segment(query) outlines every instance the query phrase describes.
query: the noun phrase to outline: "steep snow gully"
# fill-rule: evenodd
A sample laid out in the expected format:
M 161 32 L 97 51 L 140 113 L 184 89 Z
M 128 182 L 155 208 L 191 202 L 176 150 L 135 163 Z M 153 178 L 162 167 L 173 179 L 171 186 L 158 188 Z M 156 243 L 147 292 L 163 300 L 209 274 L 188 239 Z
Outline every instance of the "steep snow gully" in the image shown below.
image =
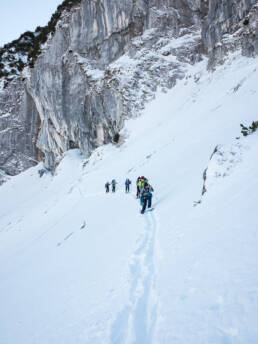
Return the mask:
M 106 145 L 97 149 L 87 161 L 77 149 L 66 152 L 53 177 L 47 170 L 40 178 L 39 173 L 43 166 L 34 167 L 15 177 L 11 177 L 0 189 L 1 210 L 0 221 L 0 344 L 24 343 L 29 344 L 135 344 L 258 343 L 258 257 L 257 253 L 258 203 L 258 165 L 257 161 L 258 139 L 257 132 L 245 137 L 241 135 L 240 122 L 247 126 L 257 119 L 258 68 L 257 58 L 247 59 L 235 53 L 229 56 L 225 64 L 212 73 L 206 71 L 206 60 L 188 68 L 185 78 L 177 82 L 176 86 L 167 93 L 158 92 L 156 98 L 148 104 L 140 117 L 127 121 L 121 135 L 125 142 L 118 146 Z M 135 180 L 145 174 L 154 188 L 154 211 L 140 214 L 140 206 L 135 197 Z M 104 183 L 114 178 L 119 182 L 116 194 L 105 194 Z M 127 177 L 133 181 L 131 194 L 124 194 L 124 182 Z M 205 186 L 206 192 L 202 195 L 204 170 L 206 174 Z

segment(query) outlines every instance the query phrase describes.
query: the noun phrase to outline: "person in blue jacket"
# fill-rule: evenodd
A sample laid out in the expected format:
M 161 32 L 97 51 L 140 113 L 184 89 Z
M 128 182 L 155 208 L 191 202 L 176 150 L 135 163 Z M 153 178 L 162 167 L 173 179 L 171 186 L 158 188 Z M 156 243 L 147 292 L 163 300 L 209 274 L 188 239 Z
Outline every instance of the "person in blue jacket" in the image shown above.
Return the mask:
M 143 190 L 142 188 L 140 196 L 141 200 L 142 208 L 141 212 L 143 215 L 146 209 L 147 204 L 150 209 L 152 205 L 152 193 L 154 190 L 150 184 L 145 184 Z
M 130 179 L 127 178 L 125 182 L 125 191 L 127 194 L 130 190 L 130 185 L 131 183 Z

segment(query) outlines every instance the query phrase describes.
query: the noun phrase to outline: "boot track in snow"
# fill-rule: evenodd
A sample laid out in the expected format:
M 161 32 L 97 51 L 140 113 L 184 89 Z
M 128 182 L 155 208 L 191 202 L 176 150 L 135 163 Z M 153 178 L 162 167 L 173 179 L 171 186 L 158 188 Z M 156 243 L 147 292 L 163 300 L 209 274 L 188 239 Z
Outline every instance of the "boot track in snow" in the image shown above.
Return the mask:
M 111 333 L 110 344 L 130 343 L 149 344 L 152 342 L 154 328 L 156 323 L 157 305 L 155 295 L 155 283 L 156 277 L 154 260 L 155 250 L 155 240 L 157 229 L 157 220 L 154 212 L 146 213 L 145 220 L 145 227 L 143 235 L 138 246 L 131 259 L 130 270 L 130 279 L 131 283 L 130 290 L 130 299 L 129 303 L 118 315 L 111 328 Z

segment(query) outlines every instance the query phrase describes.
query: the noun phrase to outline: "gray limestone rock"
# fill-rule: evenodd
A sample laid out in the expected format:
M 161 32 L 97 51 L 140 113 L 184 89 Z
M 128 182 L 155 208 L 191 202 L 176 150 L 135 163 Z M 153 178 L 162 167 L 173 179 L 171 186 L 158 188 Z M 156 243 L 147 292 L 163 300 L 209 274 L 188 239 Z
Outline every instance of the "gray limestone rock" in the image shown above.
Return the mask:
M 38 59 L 27 83 L 27 89 L 34 101 L 41 119 L 41 126 L 37 143 L 38 148 L 44 153 L 46 167 L 52 169 L 60 159 L 65 151 L 73 147 L 79 147 L 87 157 L 98 146 L 112 141 L 114 136 L 123 126 L 124 118 L 131 116 L 133 112 L 143 107 L 144 100 L 148 98 L 148 90 L 139 101 L 142 105 L 137 108 L 134 103 L 135 97 L 126 98 L 129 94 L 129 85 L 123 84 L 119 77 L 123 72 L 117 73 L 113 70 L 111 64 L 126 54 L 133 59 L 138 52 L 155 45 L 161 37 L 179 37 L 182 27 L 188 27 L 198 22 L 198 1 L 186 2 L 158 0 L 147 2 L 142 0 L 104 1 L 97 1 L 82 1 L 81 5 L 68 15 L 63 17 L 57 28 L 55 35 L 49 42 L 45 50 Z M 164 75 L 163 86 L 172 87 L 177 77 L 182 77 L 182 70 L 178 70 L 178 65 L 174 63 L 166 64 L 162 68 L 169 67 L 174 69 L 173 77 L 169 78 L 165 69 L 157 79 L 154 72 L 148 72 L 148 78 L 153 92 L 161 82 Z M 140 47 L 133 46 L 133 38 L 140 37 L 147 29 L 158 29 L 152 36 L 151 45 L 145 40 Z M 135 91 L 139 90 L 143 81 L 140 76 L 147 65 L 143 63 L 137 67 L 142 71 L 131 76 Z M 191 62 L 199 59 L 199 55 L 192 52 Z M 152 61 L 148 58 L 148 65 L 150 69 Z M 162 66 L 164 61 L 159 61 Z
M 218 63 L 222 63 L 227 55 L 227 52 L 242 48 L 243 52 L 246 56 L 252 56 L 257 53 L 257 44 L 258 38 L 257 34 L 258 28 L 258 11 L 257 0 L 209 0 L 209 9 L 207 17 L 202 26 L 202 37 L 205 47 L 210 59 L 209 67 L 214 67 Z
M 0 91 L 0 170 L 2 170 L 9 175 L 14 175 L 36 164 L 40 159 L 40 152 L 36 146 L 37 136 L 40 125 L 40 120 L 33 100 L 24 87 L 24 83 L 19 76 L 19 78 L 13 80 L 4 91 Z
M 240 7 L 238 0 L 83 0 L 68 11 L 64 11 L 58 23 L 54 34 L 50 35 L 32 69 L 26 68 L 21 76 L 14 78 L 5 89 L 0 79 L 0 169 L 11 175 L 18 173 L 43 159 L 46 168 L 53 170 L 68 149 L 79 148 L 87 158 L 96 147 L 114 141 L 114 137 L 122 128 L 125 119 L 139 114 L 146 102 L 153 98 L 158 87 L 165 90 L 174 86 L 178 80 L 184 77 L 188 65 L 201 61 L 203 52 L 207 51 L 210 57 L 210 65 L 223 58 L 227 49 L 242 45 L 243 53 L 248 56 L 253 55 L 257 50 L 257 11 L 253 0 L 240 0 Z M 228 34 L 238 34 L 240 38 L 228 39 Z

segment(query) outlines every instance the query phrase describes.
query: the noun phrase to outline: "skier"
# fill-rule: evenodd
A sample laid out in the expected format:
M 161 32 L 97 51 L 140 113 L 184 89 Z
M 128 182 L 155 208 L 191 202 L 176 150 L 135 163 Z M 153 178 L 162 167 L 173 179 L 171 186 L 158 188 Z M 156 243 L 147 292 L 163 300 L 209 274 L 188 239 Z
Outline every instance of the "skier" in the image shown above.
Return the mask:
M 105 185 L 106 193 L 109 193 L 109 189 L 110 183 L 108 182 L 107 181 Z
M 112 187 L 112 192 L 114 193 L 116 189 L 116 185 L 117 183 L 115 179 L 113 179 L 111 183 Z
M 127 178 L 125 182 L 125 191 L 127 194 L 130 190 L 130 185 L 131 183 L 130 179 Z
M 141 197 L 142 207 L 141 214 L 145 214 L 144 213 L 148 202 L 148 208 L 151 208 L 152 202 L 152 193 L 154 190 L 150 184 L 146 184 L 142 190 L 141 191 Z

